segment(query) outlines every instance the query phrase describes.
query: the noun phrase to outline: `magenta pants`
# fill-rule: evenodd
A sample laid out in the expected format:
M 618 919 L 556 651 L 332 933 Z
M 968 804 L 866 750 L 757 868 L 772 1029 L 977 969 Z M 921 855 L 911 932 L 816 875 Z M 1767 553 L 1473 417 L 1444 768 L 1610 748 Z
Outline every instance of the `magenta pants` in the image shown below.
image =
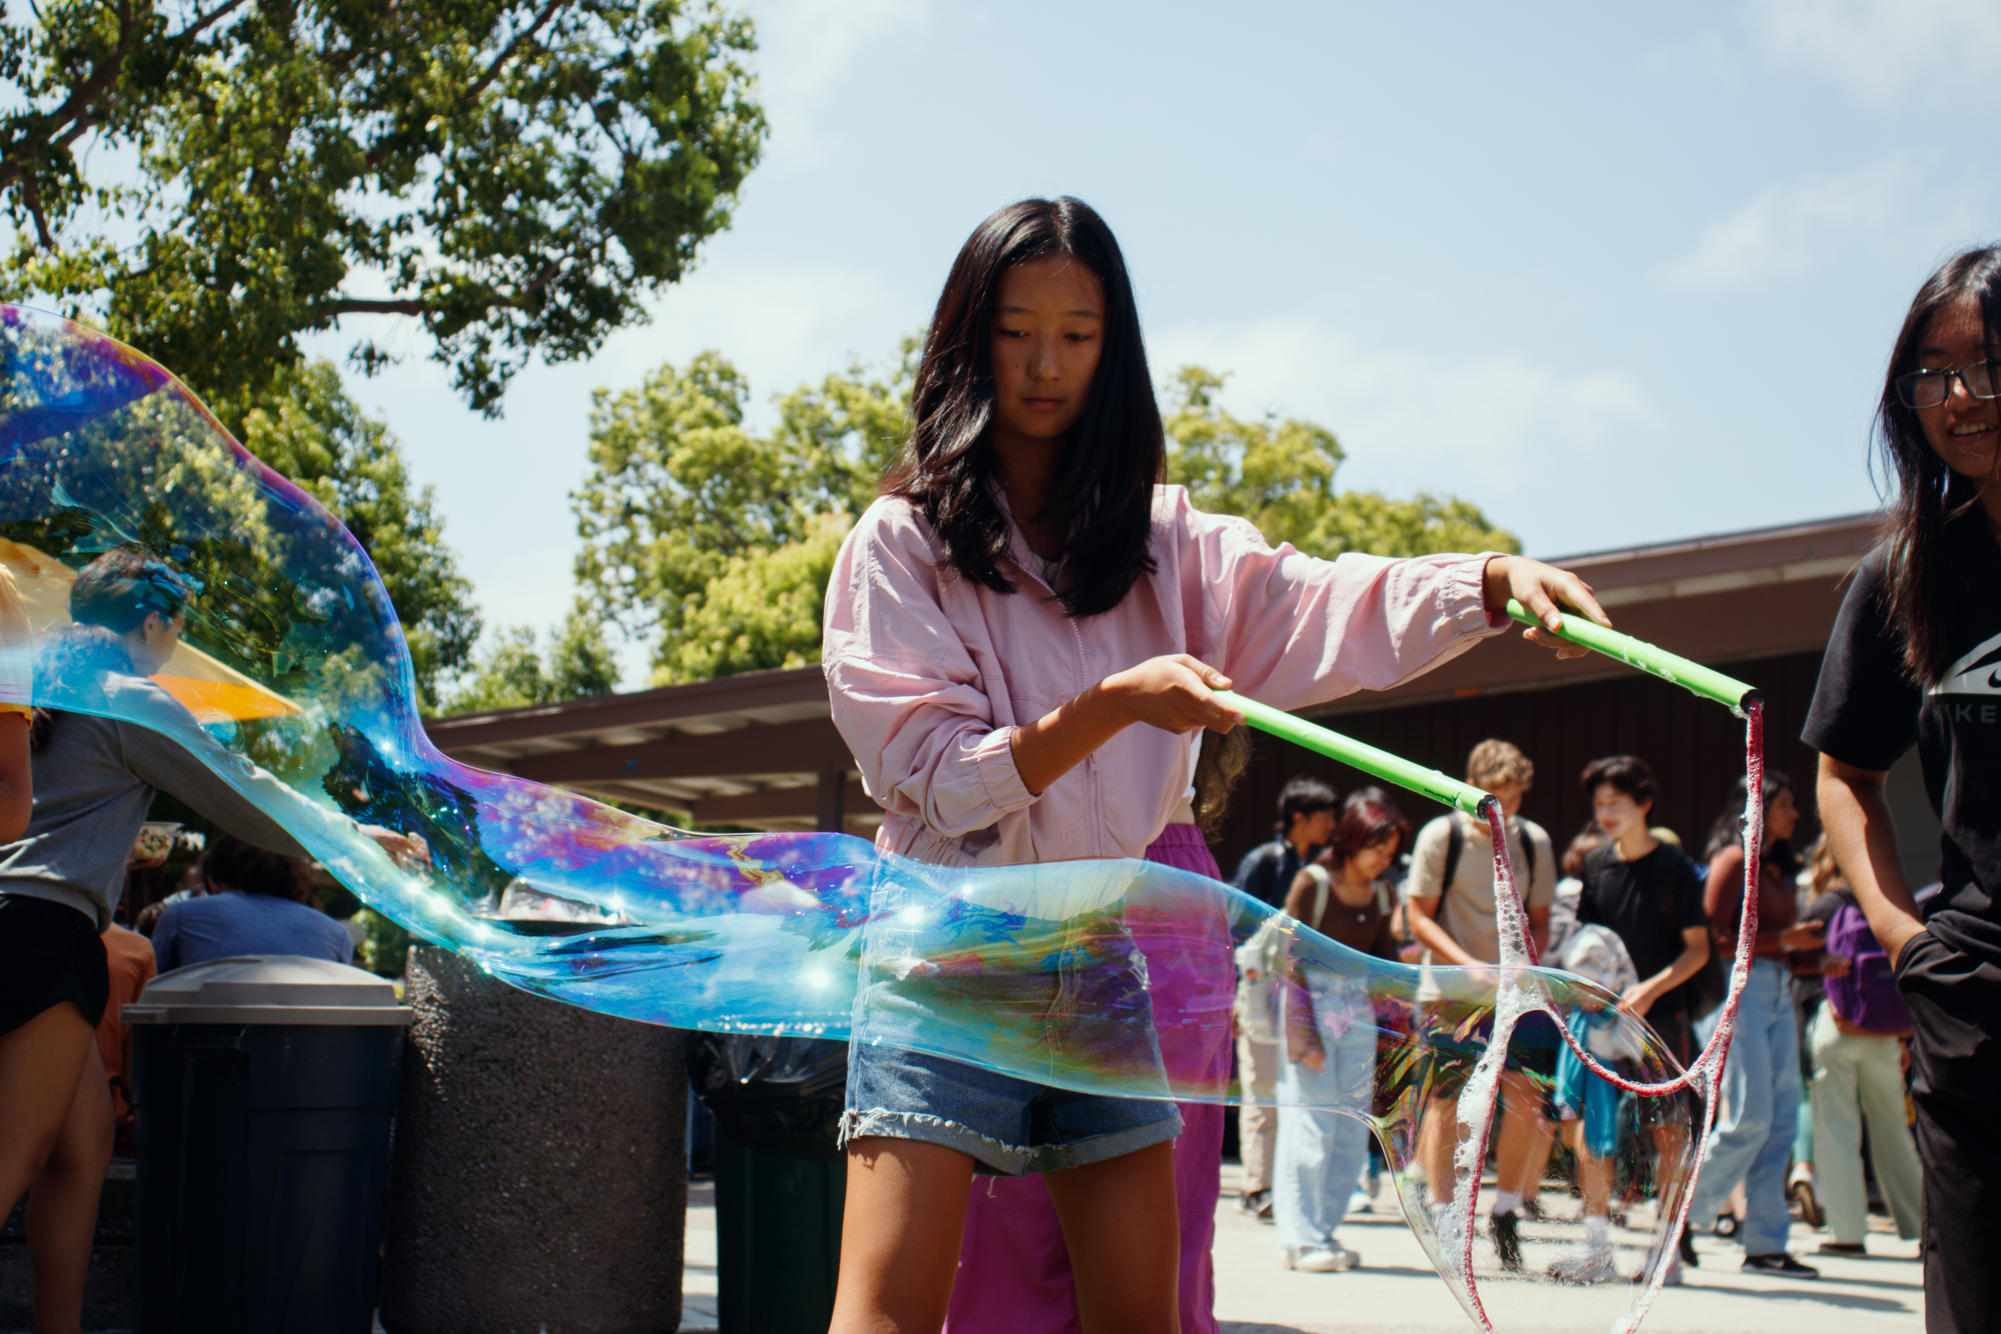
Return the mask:
M 1067 1252 L 1051 1198 L 1040 1177 L 975 1177 L 945 1334 L 1082 1334 Z M 1163 1058 L 1172 1077 L 1222 1088 L 1228 1081 L 1235 979 L 1229 925 L 1220 901 L 1208 920 L 1196 921 L 1132 914 L 1126 922 L 1147 958 Z M 1182 1334 L 1216 1334 L 1212 1246 L 1219 1187 L 1225 1109 L 1220 1102 L 1180 1104 L 1185 1129 L 1172 1145 L 1180 1227 L 1179 1302 Z M 1220 879 L 1220 870 L 1196 826 L 1174 823 L 1147 850 L 1147 860 Z

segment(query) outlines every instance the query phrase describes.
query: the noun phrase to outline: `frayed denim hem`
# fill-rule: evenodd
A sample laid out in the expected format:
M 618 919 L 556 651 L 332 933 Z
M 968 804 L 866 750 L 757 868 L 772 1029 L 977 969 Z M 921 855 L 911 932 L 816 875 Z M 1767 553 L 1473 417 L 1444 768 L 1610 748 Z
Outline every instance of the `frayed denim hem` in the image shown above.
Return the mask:
M 1065 1170 L 1111 1159 L 1178 1137 L 1184 1127 L 1180 1113 L 1172 1103 L 1162 1102 L 1163 1116 L 1145 1124 L 1058 1145 L 1042 1145 L 1030 1148 L 1007 1144 L 958 1122 L 926 1113 L 877 1108 L 844 1110 L 839 1124 L 838 1145 L 843 1149 L 856 1139 L 874 1136 L 936 1144 L 968 1154 L 982 1170 L 1001 1175 L 1016 1176 Z

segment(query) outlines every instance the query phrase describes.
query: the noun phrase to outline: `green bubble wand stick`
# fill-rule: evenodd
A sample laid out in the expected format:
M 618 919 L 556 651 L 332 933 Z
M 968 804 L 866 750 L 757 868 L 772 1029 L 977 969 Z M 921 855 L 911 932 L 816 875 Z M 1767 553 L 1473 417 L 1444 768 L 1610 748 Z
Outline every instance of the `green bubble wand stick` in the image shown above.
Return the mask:
M 1230 691 L 1220 691 L 1217 698 L 1244 714 L 1247 722 L 1255 728 L 1484 820 L 1492 794 L 1433 769 Z M 1580 616 L 1565 616 L 1552 634 L 1680 685 L 1698 696 L 1724 705 L 1741 716 L 1760 696 L 1753 687 L 1706 666 Z M 1548 629 L 1517 601 L 1509 600 L 1507 614 L 1528 626 Z

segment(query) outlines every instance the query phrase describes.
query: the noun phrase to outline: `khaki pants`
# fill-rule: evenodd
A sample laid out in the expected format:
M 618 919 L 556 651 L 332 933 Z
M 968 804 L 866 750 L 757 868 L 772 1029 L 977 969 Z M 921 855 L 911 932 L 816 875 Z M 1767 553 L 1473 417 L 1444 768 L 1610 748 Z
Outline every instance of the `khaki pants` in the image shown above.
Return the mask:
M 1833 1241 L 1848 1244 L 1863 1243 L 1866 1227 L 1866 1195 L 1861 1161 L 1863 1124 L 1866 1120 L 1871 1158 L 1876 1177 L 1902 1238 L 1917 1237 L 1921 1219 L 1921 1168 L 1906 1117 L 1905 1091 L 1896 1037 L 1842 1034 L 1834 1023 L 1831 1006 L 1822 1003 L 1809 1034 L 1815 1070 L 1810 1089 L 1814 1136 L 1813 1161 Z
M 1237 1041 L 1238 1074 L 1244 1098 L 1239 1113 L 1239 1135 L 1243 1170 L 1242 1189 L 1247 1192 L 1270 1189 L 1272 1182 L 1272 1168 L 1277 1132 L 1278 1109 L 1274 1104 L 1280 1067 L 1279 1049 L 1277 1042 L 1259 1042 L 1240 1032 Z

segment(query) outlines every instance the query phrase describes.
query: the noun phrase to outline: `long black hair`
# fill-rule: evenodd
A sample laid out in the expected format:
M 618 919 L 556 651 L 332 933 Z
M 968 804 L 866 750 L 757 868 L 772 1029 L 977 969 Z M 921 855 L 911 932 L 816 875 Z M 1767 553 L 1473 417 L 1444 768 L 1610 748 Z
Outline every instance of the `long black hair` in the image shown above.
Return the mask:
M 1929 446 L 1916 411 L 1903 404 L 1896 387 L 1897 377 L 1918 368 L 1925 332 L 1935 317 L 1969 297 L 1978 301 L 1985 326 L 1987 356 L 1994 357 L 2001 338 L 2001 246 L 1990 246 L 1957 253 L 1929 277 L 1914 298 L 1897 338 L 1886 375 L 1877 417 L 1878 456 L 1896 491 L 1886 514 L 1887 596 L 1883 610 L 1903 639 L 1906 672 L 1923 687 L 1938 683 L 1950 665 L 1950 645 L 1944 637 L 1942 610 L 1958 599 L 1974 600 L 1995 595 L 1993 589 L 1973 589 L 1968 582 L 1971 565 L 1955 547 L 1959 541 L 1991 541 L 1984 529 L 1969 537 L 1963 528 L 1949 535 L 1953 522 L 1978 505 L 1983 483 L 1954 473 Z M 2001 485 L 2001 479 L 1989 478 L 1986 485 Z
M 1738 779 L 1725 806 L 1713 823 L 1705 850 L 1705 860 L 1712 860 L 1722 849 L 1741 844 L 1749 789 L 1747 776 Z M 1802 867 L 1801 859 L 1788 840 L 1771 842 L 1762 859 L 1763 865 L 1777 871 L 1790 881 Z M 1798 790 L 1785 772 L 1774 768 L 1764 770 L 1761 794 L 1762 807 L 1767 813 L 1779 794 L 1785 791 L 1794 792 L 1796 801 Z
M 1053 255 L 1072 256 L 1090 269 L 1102 285 L 1106 308 L 1101 352 L 1085 412 L 1070 435 L 1044 511 L 1018 519 L 1050 524 L 1065 533 L 1063 606 L 1072 617 L 1092 616 L 1118 604 L 1140 576 L 1157 568 L 1149 548 L 1153 486 L 1164 474 L 1164 437 L 1127 270 L 1116 240 L 1099 215 L 1079 199 L 1028 199 L 996 211 L 976 228 L 956 257 L 934 312 L 915 379 L 911 441 L 883 478 L 882 494 L 905 497 L 921 510 L 944 546 L 948 563 L 964 578 L 1003 594 L 1017 590 L 997 564 L 1008 549 L 1010 524 L 991 488 L 993 458 L 987 435 L 995 411 L 990 338 L 1002 275 L 1017 264 Z

